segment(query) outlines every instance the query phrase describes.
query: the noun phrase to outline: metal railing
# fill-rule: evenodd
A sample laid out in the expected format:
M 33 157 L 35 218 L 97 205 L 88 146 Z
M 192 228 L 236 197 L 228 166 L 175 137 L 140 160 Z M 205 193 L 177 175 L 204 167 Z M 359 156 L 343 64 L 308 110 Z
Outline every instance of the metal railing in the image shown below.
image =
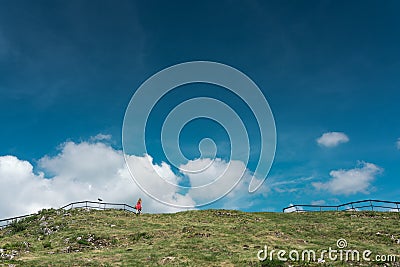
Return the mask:
M 30 217 L 31 216 L 36 214 L 26 214 L 28 215 L 23 215 L 10 218 L 2 219 L 0 221 L 0 229 L 1 229 L 7 226 L 12 223 L 16 222 L 24 218 Z
M 310 212 L 321 211 L 319 212 L 326 211 L 363 211 L 367 210 L 372 211 L 387 211 L 400 212 L 400 202 L 380 200 L 373 200 L 363 200 L 350 202 L 338 205 L 293 205 L 283 208 L 283 212 Z
M 115 209 L 127 211 L 134 212 L 135 208 L 134 207 L 127 204 L 113 203 L 102 202 L 88 201 L 81 201 L 77 202 L 74 202 L 64 206 L 59 209 L 63 209 L 84 208 L 102 210 L 112 209 Z
M 78 208 L 92 209 L 99 210 L 107 210 L 114 209 L 126 211 L 130 212 L 134 212 L 135 208 L 132 206 L 127 204 L 113 203 L 102 202 L 88 201 L 79 201 L 77 202 L 73 202 L 62 207 L 60 209 L 68 210 Z M 13 223 L 17 222 L 22 219 L 35 215 L 39 214 L 37 213 L 33 213 L 31 214 L 23 215 L 4 219 L 0 219 L 0 229 L 1 229 Z

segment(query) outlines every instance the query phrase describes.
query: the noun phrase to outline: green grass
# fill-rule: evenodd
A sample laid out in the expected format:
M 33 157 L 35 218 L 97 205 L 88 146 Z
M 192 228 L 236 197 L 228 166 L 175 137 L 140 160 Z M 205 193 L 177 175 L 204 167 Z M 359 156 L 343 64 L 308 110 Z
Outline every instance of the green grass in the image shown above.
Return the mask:
M 236 211 L 220 210 L 186 211 L 174 214 L 143 214 L 139 216 L 124 211 L 112 210 L 101 211 L 76 209 L 68 211 L 58 210 L 43 210 L 38 215 L 21 220 L 0 231 L 0 247 L 6 253 L 17 252 L 16 256 L 11 260 L 7 259 L 0 260 L 0 265 L 31 266 L 213 266 L 345 266 L 351 264 L 357 266 L 374 266 L 378 264 L 361 261 L 348 263 L 338 261 L 321 264 L 314 262 L 283 262 L 276 259 L 260 262 L 257 258 L 257 252 L 267 245 L 269 249 L 300 250 L 313 249 L 317 251 L 331 247 L 335 250 L 337 238 L 345 238 L 348 243 L 348 249 L 371 250 L 374 254 L 397 255 L 397 263 L 384 263 L 388 266 L 400 266 L 400 213 L 366 212 L 278 213 L 248 213 Z

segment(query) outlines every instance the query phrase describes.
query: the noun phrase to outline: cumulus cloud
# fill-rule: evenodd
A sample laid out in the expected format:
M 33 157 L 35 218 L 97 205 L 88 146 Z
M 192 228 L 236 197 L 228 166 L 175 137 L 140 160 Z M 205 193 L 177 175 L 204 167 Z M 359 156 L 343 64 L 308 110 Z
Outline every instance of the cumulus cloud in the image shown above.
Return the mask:
M 195 170 L 202 169 L 202 172 L 193 172 L 185 173 L 189 180 L 191 185 L 191 188 L 188 193 L 197 203 L 207 203 L 225 196 L 224 201 L 220 203 L 220 207 L 232 209 L 246 208 L 252 205 L 255 200 L 255 196 L 248 193 L 248 188 L 253 175 L 246 167 L 242 161 L 237 160 L 225 161 L 219 158 L 212 160 L 208 158 L 191 160 L 186 164 L 181 166 L 182 169 L 187 170 Z M 265 194 L 269 191 L 264 184 L 261 190 L 260 189 L 261 194 Z M 255 177 L 257 183 L 261 181 Z M 207 168 L 203 169 L 204 166 L 208 166 Z M 213 186 L 205 186 L 209 184 Z
M 44 178 L 43 173 L 37 174 L 33 174 L 33 167 L 29 162 L 21 160 L 13 156 L 4 156 L 0 158 L 0 211 L 1 217 L 12 215 L 20 215 L 20 213 L 26 213 L 38 209 L 43 205 L 47 206 L 46 203 L 39 201 L 39 202 L 31 200 L 43 197 L 40 192 L 47 191 L 50 185 L 50 181 Z
M 323 183 L 321 182 L 317 182 L 311 183 L 315 188 L 321 190 L 326 190 L 334 194 L 338 194 L 348 195 L 352 194 L 361 193 L 368 194 L 372 182 L 378 174 L 384 170 L 373 163 L 360 162 L 358 167 L 348 170 L 334 170 L 330 172 L 331 179 L 327 182 Z
M 349 141 L 349 139 L 347 135 L 341 132 L 327 132 L 317 139 L 317 143 L 322 146 L 329 147 L 333 147 L 337 146 L 342 143 L 345 143 Z
M 58 153 L 54 156 L 45 156 L 38 160 L 36 168 L 29 161 L 21 160 L 14 156 L 0 156 L 0 218 L 15 216 L 35 212 L 44 208 L 58 208 L 71 202 L 83 200 L 96 200 L 100 198 L 107 202 L 127 203 L 133 205 L 140 196 L 143 200 L 144 212 L 175 212 L 183 209 L 163 204 L 146 195 L 133 180 L 126 165 L 123 152 L 115 149 L 108 144 L 101 142 L 110 138 L 91 139 L 90 142 L 67 142 L 61 145 Z M 229 191 L 232 179 L 237 179 L 237 175 L 243 173 L 245 178 L 225 197 L 225 201 L 219 202 L 221 206 L 228 208 L 241 208 L 241 202 L 251 203 L 253 196 L 247 193 L 248 184 L 252 176 L 241 161 L 226 162 L 220 159 L 215 159 L 205 172 L 196 174 L 174 173 L 167 163 L 154 164 L 151 156 L 146 154 L 142 156 L 126 155 L 126 160 L 131 168 L 138 177 L 143 177 L 149 187 L 159 196 L 162 201 L 181 206 L 193 207 L 201 201 L 203 202 L 221 194 Z M 201 194 L 191 189 L 184 192 L 176 185 L 180 183 L 182 176 L 187 177 L 193 186 L 215 181 L 215 186 Z M 187 162 L 185 170 L 211 161 L 211 159 L 199 159 Z M 165 183 L 160 183 L 160 175 Z M 213 180 L 216 176 L 220 177 L 217 181 Z
M 171 168 L 168 164 L 164 163 L 160 165 L 153 164 L 153 160 L 151 156 L 145 154 L 143 157 L 133 156 L 127 156 L 127 162 L 134 177 L 136 182 L 149 194 L 157 198 L 161 202 L 179 206 L 192 207 L 196 205 L 196 204 L 188 194 L 183 195 L 177 192 L 181 189 L 178 187 L 181 177 L 172 172 Z
M 400 151 L 400 138 L 398 138 L 396 144 L 397 149 L 399 149 Z
M 285 213 L 298 212 L 302 212 L 305 210 L 301 207 L 299 207 L 295 206 L 291 203 L 288 208 L 284 210 Z
M 59 154 L 53 157 L 46 156 L 39 160 L 38 165 L 41 173 L 35 173 L 31 163 L 12 156 L 0 156 L 0 218 L 35 212 L 43 208 L 52 207 L 56 208 L 74 201 L 87 200 L 95 200 L 99 197 L 108 202 L 119 202 L 133 205 L 139 197 L 143 198 L 145 212 L 172 212 L 180 210 L 176 208 L 161 204 L 144 194 L 133 181 L 126 167 L 122 152 L 100 142 L 94 143 L 84 142 L 80 143 L 68 142 L 63 145 Z M 188 195 L 181 195 L 176 191 L 166 193 L 164 188 L 154 185 L 158 190 L 167 195 L 175 202 L 189 204 L 196 204 Z M 151 177 L 153 168 L 142 164 L 148 155 L 141 157 L 129 156 L 129 160 L 137 162 L 135 166 L 145 177 Z M 170 172 L 166 166 L 155 166 L 161 171 Z

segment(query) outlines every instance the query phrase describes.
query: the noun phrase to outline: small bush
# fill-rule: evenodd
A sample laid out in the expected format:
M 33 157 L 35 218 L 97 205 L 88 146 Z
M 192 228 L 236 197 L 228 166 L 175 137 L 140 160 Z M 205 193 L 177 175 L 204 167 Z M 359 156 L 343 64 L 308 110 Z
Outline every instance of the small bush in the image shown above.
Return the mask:
M 51 208 L 49 209 L 43 209 L 38 212 L 38 214 L 43 216 L 44 215 L 56 215 L 56 213 L 57 213 L 55 209 Z
M 38 219 L 38 215 L 36 214 L 29 216 L 22 219 L 22 221 L 24 221 L 26 223 L 30 223 L 37 220 Z
M 80 241 L 79 239 L 77 243 L 83 245 L 89 246 L 90 244 L 87 240 L 83 239 L 80 239 Z
M 44 242 L 43 243 L 43 247 L 46 248 L 51 248 L 51 242 L 50 241 L 46 241 Z
M 10 224 L 11 230 L 11 231 L 13 234 L 24 231 L 25 229 L 26 231 L 27 225 L 23 220 L 19 220 L 21 221 L 14 221 Z
M 282 261 L 274 260 L 276 259 L 271 260 L 267 259 L 267 260 L 262 261 L 261 266 L 264 267 L 284 267 L 285 265 Z
M 149 239 L 152 237 L 146 232 L 141 232 L 134 234 L 130 236 L 133 241 L 138 241 L 143 238 L 144 239 Z
M 23 247 L 23 243 L 21 242 L 15 242 L 11 243 L 7 243 L 1 248 L 8 250 L 19 250 Z

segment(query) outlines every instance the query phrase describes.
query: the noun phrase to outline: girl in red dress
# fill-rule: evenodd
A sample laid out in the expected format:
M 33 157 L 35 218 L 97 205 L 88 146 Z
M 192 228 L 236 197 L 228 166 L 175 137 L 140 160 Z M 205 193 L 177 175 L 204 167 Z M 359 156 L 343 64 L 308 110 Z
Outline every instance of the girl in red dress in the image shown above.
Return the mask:
M 135 207 L 136 211 L 137 209 L 137 214 L 140 214 L 142 209 L 142 202 L 141 198 L 139 198 Z

